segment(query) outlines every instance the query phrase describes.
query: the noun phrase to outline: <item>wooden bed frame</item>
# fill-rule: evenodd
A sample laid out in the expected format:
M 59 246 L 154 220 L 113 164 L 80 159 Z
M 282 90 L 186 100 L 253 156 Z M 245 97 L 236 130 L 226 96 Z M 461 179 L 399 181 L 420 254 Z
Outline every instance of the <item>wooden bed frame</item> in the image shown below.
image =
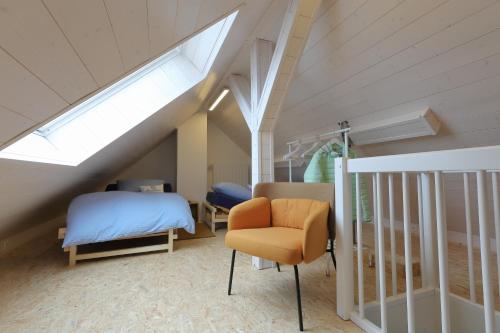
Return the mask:
M 177 235 L 174 231 L 174 229 L 170 229 L 166 232 L 157 233 L 132 237 L 121 238 L 116 240 L 121 240 L 143 238 L 167 236 L 167 243 L 163 244 L 151 245 L 112 250 L 94 252 L 78 254 L 78 246 L 73 246 L 64 248 L 64 252 L 69 252 L 69 266 L 74 266 L 77 261 L 99 258 L 117 256 L 140 253 L 162 251 L 168 250 L 169 254 L 173 252 L 173 240 L 177 239 Z M 59 228 L 58 235 L 58 239 L 64 239 L 66 231 L 65 227 Z
M 216 223 L 227 222 L 228 220 L 229 209 L 219 206 L 213 205 L 205 201 L 203 204 L 204 208 L 204 215 L 207 223 L 211 225 L 211 230 L 215 235 L 215 227 Z

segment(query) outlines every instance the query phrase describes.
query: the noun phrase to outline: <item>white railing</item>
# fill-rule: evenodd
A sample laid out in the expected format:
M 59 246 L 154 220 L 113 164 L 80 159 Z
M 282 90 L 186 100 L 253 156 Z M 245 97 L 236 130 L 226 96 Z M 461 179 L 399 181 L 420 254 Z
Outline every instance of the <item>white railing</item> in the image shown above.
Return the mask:
M 419 223 L 417 231 L 420 242 L 420 267 L 422 280 L 421 289 L 439 289 L 441 332 L 451 332 L 450 311 L 450 293 L 448 263 L 447 217 L 444 175 L 451 173 L 460 174 L 463 178 L 464 219 L 466 227 L 467 251 L 470 302 L 477 303 L 475 287 L 470 176 L 475 174 L 477 199 L 477 218 L 479 230 L 483 294 L 484 332 L 495 333 L 495 300 L 492 289 L 497 285 L 500 293 L 500 280 L 493 284 L 491 278 L 492 268 L 490 262 L 489 202 L 493 201 L 493 215 L 496 240 L 496 253 L 500 253 L 500 212 L 498 186 L 498 171 L 500 167 L 500 146 L 354 159 L 338 158 L 335 164 L 337 280 L 337 314 L 345 319 L 351 319 L 359 326 L 369 332 L 388 332 L 388 302 L 398 295 L 398 286 L 396 268 L 395 203 L 401 201 L 403 226 L 405 276 L 406 324 L 408 332 L 415 332 L 415 287 L 413 283 L 413 265 L 410 190 L 414 188 L 418 204 L 414 209 L 419 217 L 415 219 Z M 377 325 L 366 319 L 367 300 L 365 296 L 366 274 L 363 265 L 363 234 L 360 179 L 371 175 L 372 180 L 376 298 L 381 320 Z M 390 243 L 390 282 L 392 295 L 388 297 L 386 290 L 386 260 L 384 226 L 386 207 L 388 212 Z M 358 283 L 356 287 L 358 296 L 355 301 L 352 209 L 352 190 L 355 191 L 357 242 L 356 247 Z M 394 187 L 395 177 L 401 180 L 401 193 L 396 193 Z M 500 272 L 500 259 L 497 255 L 497 271 Z M 491 176 L 491 193 L 486 183 Z M 410 179 L 416 178 L 416 186 L 412 187 Z M 352 188 L 352 178 L 355 174 L 355 189 Z M 384 204 L 387 194 L 388 203 Z

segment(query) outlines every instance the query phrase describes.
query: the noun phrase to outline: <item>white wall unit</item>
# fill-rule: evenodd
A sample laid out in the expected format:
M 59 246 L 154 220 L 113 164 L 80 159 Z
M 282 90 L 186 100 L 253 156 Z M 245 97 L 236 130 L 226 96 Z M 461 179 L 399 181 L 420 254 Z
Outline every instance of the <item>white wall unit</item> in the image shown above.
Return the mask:
M 383 142 L 393 141 L 424 136 L 435 135 L 438 133 L 441 124 L 429 108 L 422 111 L 413 112 L 387 119 L 382 119 L 378 121 L 371 123 L 354 127 L 349 132 L 350 137 L 356 145 L 373 144 Z

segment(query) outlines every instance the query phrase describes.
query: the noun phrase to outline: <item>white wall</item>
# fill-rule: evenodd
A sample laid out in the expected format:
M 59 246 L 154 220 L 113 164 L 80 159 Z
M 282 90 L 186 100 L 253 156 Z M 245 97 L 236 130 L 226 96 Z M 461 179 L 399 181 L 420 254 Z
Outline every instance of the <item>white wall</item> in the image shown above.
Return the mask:
M 177 191 L 187 199 L 197 201 L 201 203 L 205 199 L 207 184 L 207 114 L 204 112 L 198 112 L 177 128 Z
M 218 163 L 229 164 L 242 164 L 246 163 L 250 164 L 250 155 L 241 148 L 230 138 L 213 122 L 209 120 L 208 125 L 208 166 Z
M 117 175 L 116 179 L 161 179 L 171 184 L 174 191 L 176 190 L 177 176 L 177 136 L 175 132 L 171 134 L 155 147 L 148 153 Z

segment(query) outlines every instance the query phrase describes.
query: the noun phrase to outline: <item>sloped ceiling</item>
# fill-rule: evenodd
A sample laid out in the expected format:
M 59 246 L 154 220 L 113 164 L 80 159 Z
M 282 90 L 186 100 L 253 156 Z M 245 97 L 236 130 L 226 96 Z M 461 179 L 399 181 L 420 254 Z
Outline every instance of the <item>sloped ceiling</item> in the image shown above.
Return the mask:
M 0 1 L 0 145 L 5 145 L 19 135 L 36 127 L 63 112 L 71 105 L 122 77 L 135 68 L 161 54 L 189 36 L 238 7 L 240 12 L 211 71 L 205 80 L 147 120 L 76 168 L 53 165 L 0 159 L 0 237 L 11 233 L 32 224 L 43 222 L 62 213 L 73 195 L 96 189 L 118 172 L 148 152 L 187 118 L 198 110 L 207 96 L 220 79 L 272 1 L 215 0 L 211 1 L 193 0 L 126 0 L 104 0 L 73 1 L 61 0 L 25 1 Z
M 467 1 L 463 0 L 323 0 L 276 126 L 275 137 L 275 152 L 278 157 L 285 152 L 287 140 L 337 128 L 337 122 L 347 120 L 354 126 L 404 113 L 421 110 L 430 107 L 442 121 L 443 127 L 439 136 L 358 147 L 366 155 L 376 155 L 500 144 L 500 95 L 498 91 L 500 80 L 500 34 L 498 22 L 500 2 L 490 0 Z M 244 131 L 245 123 L 239 121 L 240 131 Z M 226 130 L 228 134 L 239 130 L 232 128 Z

